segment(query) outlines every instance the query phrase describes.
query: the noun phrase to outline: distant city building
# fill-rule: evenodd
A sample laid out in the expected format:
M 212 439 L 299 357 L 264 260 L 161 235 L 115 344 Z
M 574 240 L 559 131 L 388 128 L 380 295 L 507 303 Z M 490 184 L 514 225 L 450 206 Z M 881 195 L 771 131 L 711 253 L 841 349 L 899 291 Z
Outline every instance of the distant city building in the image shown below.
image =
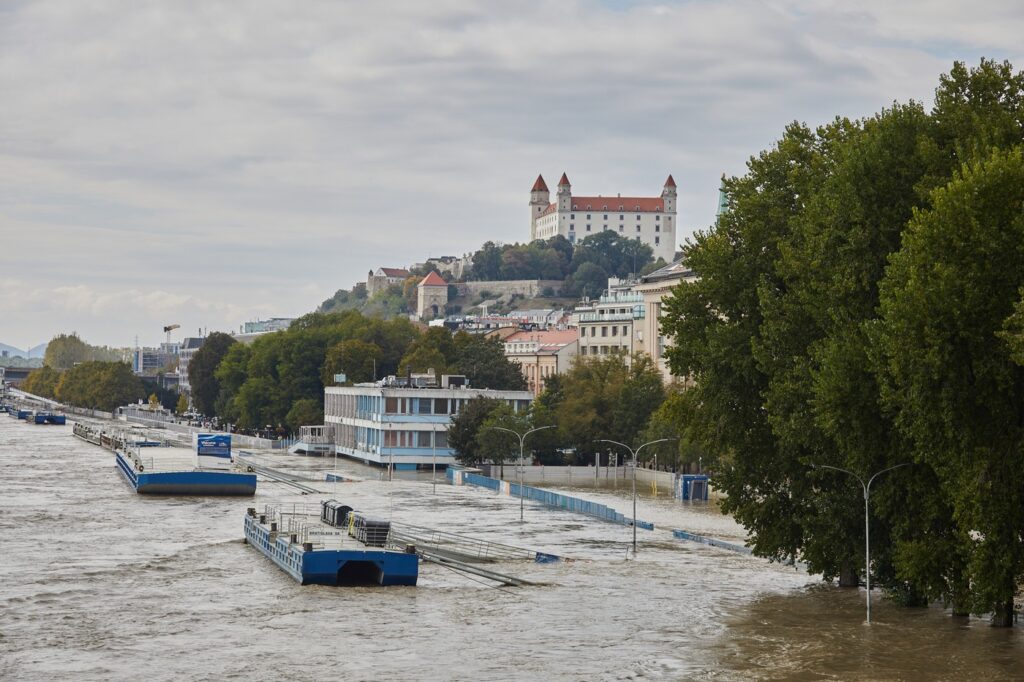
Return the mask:
M 188 366 L 195 353 L 202 345 L 205 340 L 205 337 L 187 337 L 182 340 L 179 352 L 179 366 L 178 368 L 180 389 L 185 392 L 190 392 L 191 388 L 188 379 Z
M 573 243 L 603 231 L 612 230 L 625 237 L 638 239 L 652 248 L 654 259 L 663 258 L 667 263 L 673 260 L 676 248 L 677 189 L 674 179 L 669 174 L 660 197 L 573 196 L 567 175 L 563 173 L 557 189 L 556 202 L 550 202 L 550 193 L 543 177 L 539 175 L 530 192 L 530 240 L 547 239 L 560 234 Z
M 628 363 L 633 353 L 641 350 L 642 346 L 638 342 L 639 321 L 643 321 L 645 312 L 643 295 L 633 290 L 635 282 L 629 281 L 622 282 L 611 278 L 608 290 L 599 299 L 581 303 L 574 312 L 574 319 L 579 331 L 579 355 L 586 357 L 620 354 L 626 357 Z
M 435 272 L 431 271 L 417 286 L 417 307 L 416 314 L 422 320 L 427 320 L 444 317 L 448 299 L 448 284 Z
M 241 334 L 259 334 L 287 330 L 296 318 L 270 318 L 266 320 L 257 320 L 249 322 L 245 322 L 240 330 Z
M 403 380 L 392 377 L 377 383 L 358 384 L 350 387 L 325 387 L 325 425 L 333 426 L 337 453 L 370 464 L 393 467 L 397 470 L 429 469 L 435 460 L 439 469 L 455 462 L 455 454 L 447 440 L 447 430 L 453 415 L 457 415 L 469 400 L 483 396 L 505 401 L 518 413 L 527 410 L 533 396 L 528 391 L 498 391 L 470 388 L 457 385 L 465 378 L 443 376 L 439 386 L 434 387 L 433 376 L 426 383 L 430 387 L 408 387 Z
M 407 270 L 403 268 L 397 268 L 379 267 L 376 271 L 370 270 L 366 284 L 368 298 L 379 292 L 394 284 L 400 284 L 410 277 L 411 273 Z
M 157 374 L 160 370 L 169 365 L 175 356 L 166 352 L 159 348 L 134 348 L 132 354 L 131 359 L 132 369 L 135 374 L 140 375 L 151 376 Z
M 543 392 L 547 378 L 554 375 L 563 373 L 569 369 L 578 349 L 578 332 L 574 329 L 552 331 L 518 331 L 504 339 L 504 350 L 506 358 L 519 365 L 531 393 L 536 396 Z
M 650 355 L 657 365 L 665 381 L 670 381 L 672 377 L 664 352 L 671 344 L 671 338 L 663 334 L 660 325 L 662 313 L 662 299 L 670 294 L 672 289 L 683 282 L 692 282 L 697 280 L 696 273 L 690 269 L 680 260 L 640 278 L 639 282 L 633 287 L 633 291 L 643 296 L 643 316 L 635 322 L 637 327 L 637 349 Z
M 464 275 L 472 264 L 472 260 L 470 256 L 458 257 L 454 256 L 429 257 L 424 263 L 417 263 L 413 265 L 413 269 L 421 269 L 429 265 L 433 266 L 440 273 L 450 273 L 455 280 L 462 279 Z

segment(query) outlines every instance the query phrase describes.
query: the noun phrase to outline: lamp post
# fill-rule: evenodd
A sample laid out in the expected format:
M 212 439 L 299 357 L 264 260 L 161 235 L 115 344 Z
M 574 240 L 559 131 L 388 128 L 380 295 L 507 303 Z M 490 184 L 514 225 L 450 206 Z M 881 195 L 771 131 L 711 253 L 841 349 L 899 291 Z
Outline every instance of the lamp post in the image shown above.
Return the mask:
M 869 501 L 870 489 L 873 482 L 879 475 L 910 464 L 909 462 L 899 464 L 879 471 L 872 475 L 866 484 L 861 476 L 849 470 L 826 465 L 810 464 L 815 468 L 835 470 L 853 476 L 862 486 L 865 505 L 865 555 L 866 603 L 867 624 L 871 624 L 871 594 L 870 571 L 870 544 L 869 521 Z
M 524 514 L 523 471 L 524 462 L 523 459 L 523 453 L 525 437 L 534 432 L 555 427 L 555 425 L 549 425 L 534 428 L 527 431 L 522 434 L 514 430 L 502 427 L 492 426 L 487 428 L 495 430 L 507 432 L 516 435 L 519 440 L 520 447 L 519 468 L 520 506 L 520 521 L 524 522 Z
M 606 439 L 601 439 L 597 442 L 606 442 L 622 446 L 630 452 L 633 460 L 632 465 L 632 486 L 633 508 L 633 517 L 632 521 L 633 529 L 633 549 L 635 557 L 637 550 L 637 524 L 636 511 L 637 505 L 636 476 L 637 458 L 640 451 L 648 445 L 675 440 L 672 437 L 650 441 L 642 444 L 635 449 L 623 443 L 617 441 Z

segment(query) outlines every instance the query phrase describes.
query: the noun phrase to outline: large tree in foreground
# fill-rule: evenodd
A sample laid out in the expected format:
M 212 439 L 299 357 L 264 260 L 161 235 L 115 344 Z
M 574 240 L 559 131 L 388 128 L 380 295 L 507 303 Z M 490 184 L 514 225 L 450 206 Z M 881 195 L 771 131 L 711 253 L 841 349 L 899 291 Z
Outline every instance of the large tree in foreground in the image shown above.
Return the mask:
M 965 583 L 970 585 L 973 612 L 993 612 L 996 624 L 1012 624 L 1014 594 L 1024 575 L 1024 409 L 1024 372 L 1006 338 L 1024 282 L 1024 160 L 1020 146 L 1009 152 L 995 151 L 986 159 L 969 164 L 947 187 L 934 192 L 934 208 L 917 214 L 904 235 L 904 247 L 894 259 L 882 287 L 882 321 L 877 335 L 886 370 L 885 399 L 895 411 L 898 425 L 913 442 L 913 459 L 934 469 L 958 519 L 967 532 L 961 539 L 969 551 Z

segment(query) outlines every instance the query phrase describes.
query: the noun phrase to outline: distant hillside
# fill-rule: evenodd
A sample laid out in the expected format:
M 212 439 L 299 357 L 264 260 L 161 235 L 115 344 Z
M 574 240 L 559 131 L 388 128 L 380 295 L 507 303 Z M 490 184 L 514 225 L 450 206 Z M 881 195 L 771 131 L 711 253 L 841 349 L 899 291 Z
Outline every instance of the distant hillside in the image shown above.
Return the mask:
M 29 352 L 0 342 L 0 356 L 6 351 L 7 355 L 11 357 L 21 357 L 26 358 L 30 357 Z
M 46 350 L 48 346 L 48 341 L 31 348 L 27 351 L 29 358 L 43 358 Z

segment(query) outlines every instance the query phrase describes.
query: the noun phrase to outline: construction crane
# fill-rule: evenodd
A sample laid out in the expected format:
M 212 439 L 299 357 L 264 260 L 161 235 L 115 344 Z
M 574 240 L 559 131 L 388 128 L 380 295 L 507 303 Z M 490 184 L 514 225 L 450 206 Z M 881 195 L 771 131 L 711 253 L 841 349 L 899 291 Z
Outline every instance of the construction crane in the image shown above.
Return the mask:
M 166 334 L 166 340 L 167 346 L 169 349 L 171 342 L 171 332 L 176 329 L 180 328 L 180 324 L 169 324 L 171 325 L 164 326 L 163 330 Z

